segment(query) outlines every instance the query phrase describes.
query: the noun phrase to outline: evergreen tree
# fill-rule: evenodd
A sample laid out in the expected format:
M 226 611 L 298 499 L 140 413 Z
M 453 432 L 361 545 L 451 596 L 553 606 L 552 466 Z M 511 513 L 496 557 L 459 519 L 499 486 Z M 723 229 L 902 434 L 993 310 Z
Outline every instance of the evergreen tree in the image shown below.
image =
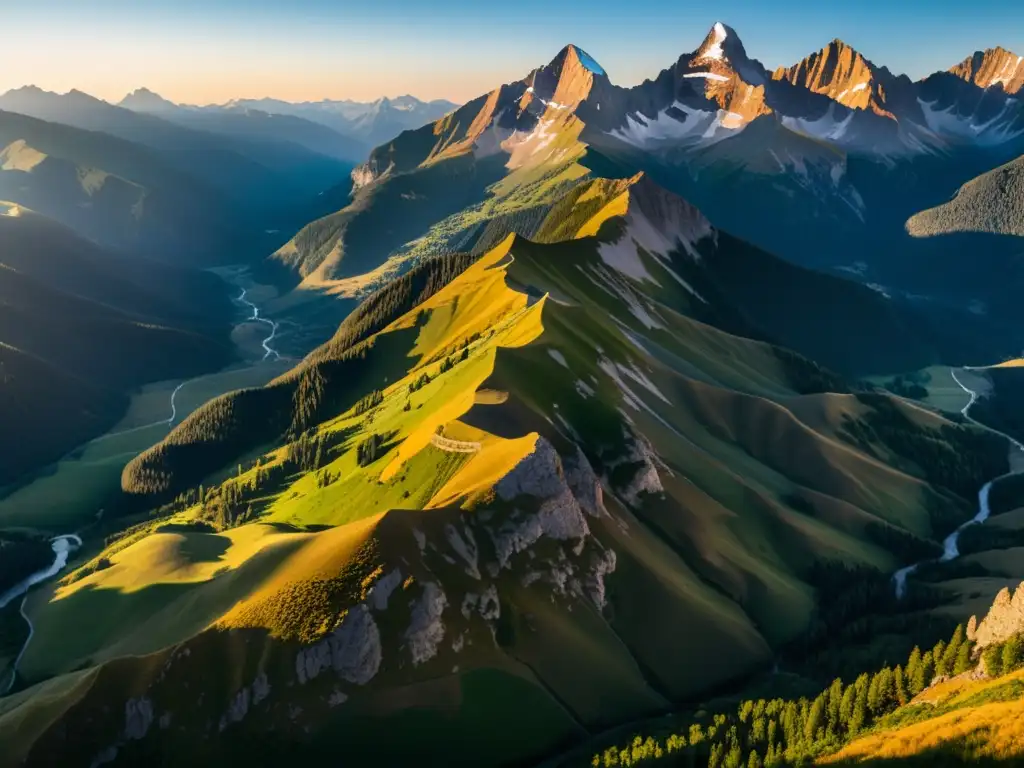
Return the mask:
M 810 707 L 805 721 L 804 732 L 805 739 L 809 742 L 814 742 L 827 724 L 827 694 L 823 694 L 818 696 Z
M 855 684 L 850 684 L 844 691 L 840 707 L 839 722 L 843 732 L 847 732 L 851 731 L 851 724 L 855 707 L 856 697 L 856 693 Z
M 961 674 L 970 670 L 974 667 L 971 657 L 971 643 L 965 642 L 960 646 L 954 668 L 954 674 Z
M 902 666 L 898 665 L 895 669 L 894 674 L 894 684 L 896 699 L 899 706 L 907 704 L 910 699 L 908 694 L 906 682 Z
M 955 671 L 961 647 L 966 643 L 965 631 L 962 624 L 957 626 L 952 637 L 941 658 L 937 665 L 937 674 L 948 676 L 956 673 Z
M 982 655 L 985 671 L 991 677 L 998 677 L 1002 675 L 1002 648 L 998 645 L 994 645 L 985 649 Z
M 916 682 L 919 676 L 919 670 L 921 663 L 921 651 L 916 645 L 912 650 L 905 669 L 905 676 L 908 686 L 908 691 L 912 697 L 921 691 L 916 688 Z
M 1024 662 L 1024 643 L 1019 635 L 1014 635 L 1007 639 L 1002 647 L 1002 653 L 1001 664 L 1002 674 L 1007 674 L 1021 667 Z
M 930 683 L 933 676 L 934 668 L 931 651 L 927 651 L 920 657 L 920 661 L 915 668 L 911 682 L 911 692 L 915 696 L 925 689 Z

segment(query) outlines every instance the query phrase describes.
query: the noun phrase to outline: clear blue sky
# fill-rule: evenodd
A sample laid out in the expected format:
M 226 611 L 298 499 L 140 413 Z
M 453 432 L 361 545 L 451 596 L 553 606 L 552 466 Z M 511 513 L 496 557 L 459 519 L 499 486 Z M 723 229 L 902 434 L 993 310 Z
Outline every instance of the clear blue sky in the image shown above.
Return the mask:
M 770 68 L 791 63 L 839 36 L 874 61 L 916 78 L 952 65 L 977 49 L 1001 45 L 1024 55 L 1024 3 L 1020 0 L 852 0 L 840 4 L 830 0 L 742 0 L 696 3 L 673 0 L 363 0 L 31 0 L 0 10 L 5 33 L 0 71 L 0 91 L 29 83 L 60 92 L 75 87 L 113 100 L 143 84 L 177 101 L 207 102 L 239 97 L 273 96 L 291 99 L 366 98 L 410 92 L 420 97 L 465 100 L 523 75 L 532 67 L 547 61 L 568 41 L 582 46 L 600 62 L 614 82 L 628 86 L 655 75 L 684 52 L 694 49 L 716 19 L 735 27 L 750 54 Z

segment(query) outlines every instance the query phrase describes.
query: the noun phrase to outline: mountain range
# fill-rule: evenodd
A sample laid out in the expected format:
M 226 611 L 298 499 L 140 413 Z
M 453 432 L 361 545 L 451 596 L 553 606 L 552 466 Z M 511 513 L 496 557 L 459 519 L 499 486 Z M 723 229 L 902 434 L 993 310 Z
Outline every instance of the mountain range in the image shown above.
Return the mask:
M 793 65 L 770 71 L 748 54 L 736 31 L 718 22 L 697 47 L 639 86 L 619 87 L 591 54 L 569 44 L 549 62 L 464 104 L 239 101 L 216 107 L 183 107 L 138 90 L 118 106 L 28 91 L 0 98 L 4 126 L 0 189 L 27 195 L 49 164 L 70 201 L 43 210 L 80 234 L 9 203 L 8 227 L 34 249 L 52 243 L 46 262 L 9 257 L 11 334 L 42 322 L 35 305 L 55 306 L 72 353 L 31 332 L 12 340 L 34 410 L 63 390 L 94 398 L 81 385 L 102 340 L 123 332 L 177 370 L 183 337 L 214 343 L 218 330 L 198 297 L 202 260 L 160 267 L 80 237 L 117 228 L 74 213 L 96 166 L 120 196 L 105 209 L 113 221 L 157 194 L 204 195 L 204 213 L 264 210 L 270 167 L 255 147 L 281 141 L 336 170 L 351 145 L 389 127 L 350 175 L 289 214 L 308 216 L 258 253 L 251 217 L 230 218 L 248 244 L 229 252 L 265 284 L 274 329 L 341 319 L 281 376 L 210 399 L 125 465 L 102 518 L 84 504 L 73 525 L 84 541 L 61 578 L 29 593 L 22 607 L 0 614 L 0 653 L 13 688 L 0 702 L 1 762 L 20 765 L 335 761 L 390 765 L 803 764 L 885 752 L 875 736 L 915 726 L 962 707 L 1020 699 L 1019 683 L 999 676 L 1024 662 L 1013 654 L 1001 589 L 1024 578 L 1017 404 L 1014 375 L 961 367 L 1019 356 L 1018 306 L 1024 279 L 1018 159 L 1024 155 L 1023 68 L 1017 56 L 994 47 L 917 82 L 878 66 L 838 39 Z M 971 764 L 957 744 L 909 750 L 923 764 Z M 973 724 L 964 744 L 986 743 L 984 722 Z M 169 375 L 153 361 L 132 359 L 152 377 Z M 997 623 L 1001 671 L 988 663 Z M 177 205 L 158 223 L 180 233 Z M 34 628 L 24 646 L 17 631 L 24 614 Z
M 177 122 L 216 131 L 217 127 L 229 128 L 252 124 L 269 133 L 290 130 L 297 141 L 312 149 L 347 160 L 361 161 L 370 148 L 388 141 L 404 131 L 437 119 L 459 105 L 443 100 L 425 102 L 408 95 L 392 99 L 382 98 L 372 102 L 359 102 L 348 100 L 324 100 L 316 102 L 289 102 L 276 99 L 237 99 L 221 105 L 196 106 L 175 104 L 143 87 L 127 95 L 118 105 L 137 112 L 159 115 Z

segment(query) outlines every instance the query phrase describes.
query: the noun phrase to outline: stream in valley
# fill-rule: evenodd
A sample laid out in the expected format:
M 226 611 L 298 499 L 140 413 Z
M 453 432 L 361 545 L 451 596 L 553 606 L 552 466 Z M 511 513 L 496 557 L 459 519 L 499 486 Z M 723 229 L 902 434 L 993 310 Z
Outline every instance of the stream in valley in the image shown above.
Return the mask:
M 926 562 L 947 562 L 957 559 L 960 555 L 958 542 L 961 534 L 968 527 L 982 523 L 989 518 L 991 512 L 989 498 L 992 486 L 999 479 L 1013 473 L 1012 469 L 1008 473 L 992 479 L 983 485 L 978 494 L 977 512 L 974 517 L 964 523 L 946 537 L 943 543 L 943 554 L 936 560 L 932 559 L 919 562 L 900 569 L 892 576 L 896 597 L 901 599 L 905 596 L 907 578 Z M 972 418 L 969 413 L 970 409 L 978 400 L 978 393 L 964 385 L 954 369 L 950 369 L 950 373 L 955 383 L 971 397 L 960 413 L 971 423 L 1007 439 L 1015 450 L 1024 453 L 1024 445 L 1012 437 L 979 422 Z
M 70 554 L 82 546 L 83 540 L 76 534 L 63 534 L 50 539 L 54 558 L 50 566 L 33 573 L 0 595 L 0 610 L 21 598 L 20 613 L 28 626 L 28 635 L 17 656 L 10 667 L 8 680 L 0 679 L 0 696 L 5 695 L 14 685 L 17 675 L 17 668 L 34 634 L 33 624 L 25 610 L 25 602 L 32 587 L 53 577 L 66 567 Z M 243 320 L 239 325 L 255 321 L 269 326 L 269 333 L 261 342 L 264 353 L 262 360 L 270 359 L 281 360 L 282 356 L 271 344 L 277 333 L 279 323 L 260 316 L 259 306 L 245 298 L 249 289 L 243 289 L 235 301 L 251 309 L 252 314 Z M 95 438 L 94 442 L 145 429 L 162 424 L 173 426 L 177 416 L 176 397 L 189 380 L 178 383 L 170 396 L 170 415 L 168 419 Z

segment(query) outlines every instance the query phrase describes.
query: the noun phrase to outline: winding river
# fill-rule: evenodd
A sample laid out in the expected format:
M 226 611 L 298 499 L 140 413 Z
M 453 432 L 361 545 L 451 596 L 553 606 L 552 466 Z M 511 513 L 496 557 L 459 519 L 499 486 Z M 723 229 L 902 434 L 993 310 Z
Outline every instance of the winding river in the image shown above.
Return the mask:
M 0 680 L 0 696 L 5 695 L 13 686 L 17 676 L 17 668 L 23 657 L 34 634 L 34 625 L 24 609 L 28 591 L 34 586 L 53 577 L 66 567 L 70 554 L 82 546 L 83 540 L 76 534 L 67 534 L 54 537 L 51 542 L 54 559 L 50 566 L 32 574 L 0 595 L 0 609 L 4 608 L 15 600 L 21 597 L 20 614 L 28 625 L 29 634 L 10 668 L 10 677 L 5 686 Z M 280 353 L 270 345 L 277 333 L 279 323 L 260 316 L 259 306 L 246 299 L 247 289 L 243 289 L 236 301 L 251 308 L 252 314 L 244 322 L 256 321 L 268 325 L 270 329 L 269 335 L 262 340 L 264 355 L 262 360 L 266 360 L 272 356 L 276 360 L 282 359 Z M 162 424 L 173 425 L 177 417 L 176 397 L 188 381 L 183 381 L 176 386 L 170 397 L 170 415 L 168 419 L 100 437 L 100 440 Z
M 25 602 L 28 590 L 33 586 L 52 577 L 65 568 L 71 552 L 82 546 L 82 540 L 77 534 L 67 534 L 51 538 L 51 547 L 54 554 L 54 560 L 50 566 L 32 574 L 0 595 L 0 610 L 19 597 L 23 598 L 19 611 L 29 627 L 29 634 L 12 665 L 10 678 L 2 693 L 6 694 L 14 684 L 17 674 L 17 668 L 34 634 L 34 627 L 25 610 Z
M 243 289 L 241 293 L 236 300 L 248 306 L 252 309 L 252 315 L 248 319 L 266 324 L 270 326 L 270 335 L 263 340 L 262 345 L 265 352 L 263 359 L 268 359 L 271 355 L 275 356 L 275 359 L 280 360 L 281 356 L 277 351 L 268 345 L 275 337 L 278 329 L 278 323 L 266 318 L 260 317 L 258 306 L 246 299 L 247 289 Z
M 968 527 L 982 523 L 991 515 L 989 496 L 994 482 L 1009 474 L 1013 474 L 1013 470 L 985 483 L 978 492 L 978 507 L 975 516 L 961 525 L 943 541 L 943 553 L 937 560 L 925 560 L 900 569 L 893 576 L 895 595 L 899 600 L 905 596 L 907 578 L 923 564 L 929 562 L 948 562 L 954 560 L 960 556 L 958 545 L 960 535 Z M 972 424 L 1004 437 L 1019 451 L 1024 452 L 1024 445 L 1014 438 L 977 421 L 970 416 L 969 410 L 978 401 L 978 393 L 963 384 L 953 368 L 949 370 L 954 382 L 971 397 L 960 413 Z M 963 370 L 972 370 L 969 366 Z

